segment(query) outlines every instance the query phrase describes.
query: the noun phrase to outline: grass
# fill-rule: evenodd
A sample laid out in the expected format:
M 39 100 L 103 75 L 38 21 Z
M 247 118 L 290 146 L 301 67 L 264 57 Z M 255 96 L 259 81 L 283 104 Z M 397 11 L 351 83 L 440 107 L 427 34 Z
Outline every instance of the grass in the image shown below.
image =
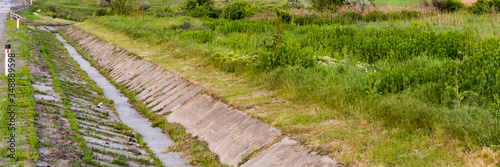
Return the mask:
M 47 66 L 49 70 L 52 75 L 53 83 L 53 87 L 54 91 L 61 94 L 61 100 L 64 107 L 64 117 L 69 121 L 71 129 L 75 132 L 75 139 L 77 142 L 79 151 L 83 157 L 82 158 L 85 163 L 93 165 L 100 165 L 97 161 L 92 160 L 93 155 L 91 151 L 86 147 L 86 142 L 83 137 L 80 133 L 78 123 L 76 120 L 74 112 L 70 110 L 71 105 L 59 79 L 59 73 L 56 72 L 55 67 L 55 63 L 54 62 L 57 57 L 55 50 L 57 50 L 57 53 L 65 53 L 62 47 L 55 38 L 51 36 L 53 34 L 46 32 L 42 32 L 37 30 L 38 40 L 40 43 L 40 49 L 46 61 Z M 52 45 L 59 47 L 48 47 Z
M 219 34 L 216 29 L 214 42 L 207 44 L 176 38 L 175 33 L 164 40 L 153 40 L 148 37 L 144 38 L 136 34 L 125 35 L 124 31 L 133 30 L 135 26 L 115 26 L 113 21 L 118 23 L 131 18 L 115 18 L 89 20 L 78 26 L 141 56 L 150 61 L 163 66 L 209 89 L 214 95 L 219 96 L 250 115 L 275 126 L 293 138 L 332 158 L 347 164 L 384 165 L 401 165 L 405 166 L 439 164 L 444 166 L 451 165 L 462 165 L 470 163 L 472 159 L 476 160 L 476 153 L 489 148 L 470 144 L 480 142 L 462 138 L 453 129 L 463 125 L 448 124 L 434 118 L 450 120 L 467 118 L 467 112 L 486 113 L 484 109 L 472 108 L 462 112 L 450 107 L 430 105 L 422 100 L 434 100 L 424 93 L 434 92 L 423 85 L 412 87 L 398 93 L 382 95 L 372 94 L 367 96 L 354 92 L 344 92 L 344 86 L 360 84 L 348 80 L 365 75 L 359 68 L 369 66 L 365 61 L 358 58 L 344 59 L 353 55 L 343 49 L 335 58 L 337 66 L 324 66 L 308 69 L 297 67 L 288 67 L 278 68 L 266 73 L 254 73 L 243 70 L 232 73 L 227 73 L 210 63 L 213 53 L 236 55 L 252 54 L 257 48 L 255 43 L 247 45 L 243 42 L 229 43 L 238 39 L 248 39 L 249 34 L 232 32 L 227 35 Z M 160 27 L 181 24 L 184 18 L 162 19 L 148 18 L 146 27 L 152 28 L 157 21 Z M 289 34 L 284 33 L 288 39 L 299 36 L 306 32 L 315 30 L 315 26 L 291 28 L 285 27 Z M 418 56 L 408 62 L 424 62 L 432 64 L 445 64 L 444 60 Z M 250 39 L 241 41 L 257 41 L 266 34 L 250 34 Z M 481 120 L 464 128 L 471 130 L 483 126 Z M 191 19 L 192 23 L 207 22 L 206 20 Z M 329 78 L 329 73 L 343 76 L 338 78 Z M 426 115 L 420 113 L 436 113 L 443 114 L 438 116 Z M 451 30 L 445 28 L 435 32 L 447 32 Z M 403 121 L 418 122 L 424 123 L 407 124 Z M 494 150 L 489 156 L 498 157 Z M 330 50 L 322 53 L 319 47 L 319 53 L 331 54 Z M 337 80 L 341 80 L 344 85 L 338 85 Z M 399 120 L 404 122 L 391 122 L 390 120 Z M 464 147 L 473 151 L 463 151 Z M 145 44 L 140 48 L 137 43 Z M 487 24 L 485 20 L 479 24 Z M 408 112 L 407 108 L 415 108 Z M 109 21 L 105 23 L 99 20 Z
M 16 29 L 16 21 L 6 21 L 6 35 L 9 36 L 10 42 L 13 51 L 16 55 L 14 64 L 18 67 L 18 71 L 15 72 L 14 83 L 16 85 L 15 90 L 11 91 L 6 88 L 9 81 L 7 77 L 2 76 L 3 84 L 6 87 L 2 87 L 2 98 L 8 99 L 6 93 L 11 92 L 16 96 L 14 104 L 7 100 L 2 102 L 0 105 L 3 112 L 0 117 L 1 126 L 0 133 L 2 140 L 2 148 L 0 148 L 0 159 L 6 163 L 6 165 L 16 165 L 23 166 L 23 164 L 29 164 L 37 161 L 38 157 L 37 149 L 39 145 L 37 135 L 37 131 L 34 125 L 35 122 L 34 117 L 35 112 L 34 111 L 36 104 L 33 98 L 33 89 L 31 86 L 28 65 L 27 61 L 29 56 L 29 48 L 31 41 L 27 34 L 28 30 L 25 26 L 20 26 L 20 29 Z M 14 107 L 9 107 L 9 109 L 15 109 L 15 130 L 11 131 L 7 129 L 7 126 L 10 122 L 10 117 L 6 110 L 8 109 L 7 105 L 17 105 Z M 7 142 L 10 138 L 11 134 L 15 134 L 14 140 L 16 140 L 15 152 L 11 158 L 7 157 L 10 153 L 7 149 Z M 26 80 L 21 80 L 21 77 L 29 78 Z
M 104 97 L 102 90 L 98 87 L 94 81 L 90 79 L 82 69 L 78 68 L 78 64 L 72 59 L 68 55 L 66 50 L 61 43 L 57 40 L 53 34 L 39 31 L 40 36 L 46 39 L 41 47 L 46 56 L 48 66 L 54 78 L 54 90 L 60 91 L 63 95 L 62 100 L 65 105 L 65 112 L 64 116 L 69 120 L 72 129 L 77 135 L 76 139 L 81 153 L 83 156 L 83 161 L 88 164 L 100 166 L 100 162 L 93 160 L 92 150 L 86 147 L 87 141 L 84 140 L 83 135 L 79 130 L 79 124 L 75 117 L 77 114 L 69 109 L 71 105 L 68 98 L 69 96 L 84 97 L 95 92 L 100 96 L 98 97 L 90 96 L 95 104 L 105 101 L 112 101 Z M 126 132 L 125 135 L 134 137 L 145 150 L 151 156 L 154 166 L 163 166 L 161 162 L 147 146 L 143 141 L 141 135 L 136 135 L 132 136 L 128 131 L 134 130 L 122 123 L 102 123 L 105 125 L 121 129 L 122 132 Z M 76 73 L 79 80 L 83 80 L 85 83 L 78 84 L 74 82 L 64 81 L 57 80 L 59 76 L 75 76 Z M 149 160 L 132 158 L 134 161 L 148 164 L 152 163 Z M 123 158 L 121 157 L 113 160 L 113 163 L 121 164 L 125 162 Z M 49 45 L 53 45 L 56 49 L 46 50 L 44 49 Z M 113 103 L 108 107 L 116 113 Z M 88 126 L 87 129 L 94 131 L 95 129 Z
M 112 83 L 124 94 L 128 97 L 136 110 L 142 115 L 146 118 L 153 120 L 153 127 L 157 127 L 161 128 L 164 133 L 168 133 L 174 142 L 174 146 L 164 151 L 169 151 L 182 152 L 192 157 L 188 160 L 188 165 L 201 166 L 225 166 L 219 162 L 217 155 L 213 153 L 208 149 L 208 145 L 204 142 L 193 136 L 189 134 L 185 133 L 184 129 L 181 125 L 167 122 L 165 117 L 161 117 L 157 116 L 145 106 L 142 102 L 138 101 L 136 97 L 134 92 L 131 92 L 126 88 L 121 85 L 117 84 L 101 67 L 97 66 L 95 61 L 93 60 L 85 53 L 79 48 L 78 48 L 73 40 L 69 39 L 64 36 L 67 41 L 76 48 L 79 53 L 95 67 Z
M 185 16 L 164 18 L 146 17 L 146 24 L 140 25 L 134 22 L 132 17 L 106 17 L 91 19 L 78 26 L 97 35 L 150 61 L 163 66 L 209 89 L 211 94 L 218 96 L 252 116 L 275 126 L 286 134 L 319 152 L 347 164 L 366 165 L 427 166 L 431 165 L 456 166 L 478 163 L 493 165 L 498 157 L 498 134 L 493 129 L 492 94 L 496 92 L 495 72 L 497 53 L 482 50 L 497 44 L 498 15 L 472 15 L 465 13 L 428 14 L 406 19 L 379 19 L 380 15 L 369 23 L 366 15 L 359 19 L 301 26 L 285 25 L 283 37 L 287 41 L 280 54 L 276 54 L 274 46 L 269 46 L 275 38 L 271 34 L 278 34 L 272 21 L 235 21 L 227 24 L 220 20 L 198 19 Z M 263 56 L 284 58 L 295 53 L 300 53 L 318 60 L 318 64 L 310 67 L 288 66 L 271 62 L 271 68 L 260 69 Z M 202 24 L 213 29 L 202 33 L 194 31 L 180 33 L 169 29 L 175 25 L 181 25 L 185 20 L 197 26 Z M 419 4 L 415 1 L 375 0 L 376 4 L 402 5 Z M 154 1 L 153 8 L 161 9 L 166 4 L 178 8 L 183 1 Z M 426 39 L 419 39 L 433 35 L 433 39 L 429 44 L 408 43 L 408 38 L 425 43 Z M 451 69 L 454 61 L 461 63 L 459 77 Z M 399 42 L 389 43 L 395 37 L 394 33 L 404 34 Z M 464 109 L 457 109 L 456 98 L 463 100 Z M 161 119 L 154 122 L 157 126 L 169 129 Z M 418 45 L 417 54 L 406 52 Z M 460 85 L 455 88 L 456 77 L 460 78 Z M 283 61 L 292 65 L 295 58 Z M 387 46 L 403 46 L 399 48 L 383 48 Z M 263 5 L 278 4 L 266 1 Z M 435 43 L 436 39 L 449 41 Z M 452 48 L 449 52 L 442 49 L 447 47 Z M 186 150 L 180 146 L 173 150 Z M 435 47 L 444 43 L 452 45 Z M 454 95 L 456 88 L 462 92 Z M 173 130 L 171 134 L 182 134 Z M 357 16 L 343 16 L 339 19 Z M 409 45 L 411 49 L 401 49 Z M 386 35 L 392 39 L 380 37 Z M 375 47 L 375 51 L 366 48 Z M 133 92 L 128 95 L 133 99 Z

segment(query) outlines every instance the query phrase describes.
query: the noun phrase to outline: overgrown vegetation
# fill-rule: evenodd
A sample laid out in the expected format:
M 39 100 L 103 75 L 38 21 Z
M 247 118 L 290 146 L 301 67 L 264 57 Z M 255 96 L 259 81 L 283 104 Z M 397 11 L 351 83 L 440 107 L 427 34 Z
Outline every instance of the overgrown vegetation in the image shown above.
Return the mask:
M 178 12 L 176 8 L 162 8 L 152 17 L 147 17 L 145 24 L 134 23 L 131 17 L 106 16 L 90 20 L 83 24 L 102 25 L 110 31 L 126 34 L 135 39 L 155 45 L 167 45 L 173 49 L 158 51 L 151 55 L 160 64 L 167 60 L 183 62 L 192 59 L 198 60 L 194 68 L 215 69 L 244 78 L 261 89 L 275 93 L 276 99 L 286 99 L 298 104 L 317 106 L 321 109 L 311 111 L 291 112 L 278 116 L 270 114 L 282 109 L 271 109 L 255 116 L 279 128 L 288 135 L 300 137 L 301 142 L 312 145 L 322 154 L 334 154 L 345 150 L 328 147 L 334 142 L 357 140 L 338 134 L 340 130 L 325 126 L 329 122 L 341 118 L 350 119 L 360 117 L 371 125 L 382 125 L 384 133 L 389 130 L 389 137 L 399 142 L 375 143 L 371 140 L 353 152 L 357 152 L 358 161 L 369 159 L 370 163 L 386 165 L 415 165 L 406 163 L 421 160 L 412 150 L 415 140 L 426 140 L 424 145 L 434 145 L 433 141 L 426 141 L 431 136 L 438 136 L 460 142 L 455 147 L 470 149 L 481 147 L 495 149 L 500 143 L 500 133 L 498 129 L 498 114 L 496 94 L 499 94 L 500 38 L 495 30 L 498 26 L 498 15 L 473 15 L 498 12 L 497 0 L 485 1 L 481 0 L 468 7 L 458 0 L 435 0 L 430 3 L 444 13 L 455 12 L 450 14 L 430 13 L 406 10 L 388 12 L 384 11 L 356 10 L 332 14 L 301 14 L 288 8 L 259 7 L 254 4 L 240 1 L 218 5 L 212 0 L 189 0 L 181 6 L 182 12 Z M 312 0 L 312 7 L 319 11 L 336 11 L 345 1 L 332 1 Z M 439 154 L 446 154 L 442 147 L 421 146 Z M 400 147 L 404 147 L 408 156 L 399 161 Z M 259 11 L 271 15 L 259 20 Z M 443 165 L 459 165 L 464 162 L 448 163 L 443 159 Z M 155 125 L 160 126 L 167 123 L 156 119 Z M 358 155 L 372 151 L 373 156 Z M 303 127 L 320 130 L 308 132 Z M 229 97 L 239 93 L 229 92 Z M 437 159 L 427 164 L 437 163 Z M 343 159 L 349 165 L 349 160 Z
M 118 84 L 107 74 L 105 70 L 95 64 L 97 63 L 83 51 L 77 47 L 78 52 L 95 67 L 123 93 L 128 97 L 136 110 L 147 119 L 153 120 L 152 126 L 161 128 L 164 133 L 168 133 L 169 135 L 175 143 L 173 147 L 169 148 L 169 151 L 183 152 L 191 156 L 187 165 L 202 166 L 224 166 L 219 160 L 217 155 L 213 153 L 208 149 L 208 145 L 204 142 L 193 136 L 185 132 L 183 127 L 179 124 L 174 123 L 170 123 L 166 121 L 166 117 L 156 115 L 156 114 L 146 107 L 144 103 L 138 100 L 135 96 L 136 94 L 132 92 L 125 87 Z M 68 42 L 74 46 L 77 44 L 72 40 L 65 37 Z M 118 158 L 117 162 L 121 162 Z

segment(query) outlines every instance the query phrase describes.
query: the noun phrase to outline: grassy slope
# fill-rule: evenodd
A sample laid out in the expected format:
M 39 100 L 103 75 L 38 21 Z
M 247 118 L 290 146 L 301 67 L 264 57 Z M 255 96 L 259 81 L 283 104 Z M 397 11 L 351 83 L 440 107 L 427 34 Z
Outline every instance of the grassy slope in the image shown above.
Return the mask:
M 38 159 L 38 154 L 37 150 L 38 144 L 37 130 L 34 126 L 35 121 L 33 117 L 36 104 L 33 98 L 33 90 L 31 86 L 30 80 L 21 80 L 20 77 L 30 78 L 29 73 L 27 58 L 29 51 L 30 40 L 27 34 L 28 30 L 26 26 L 20 26 L 20 29 L 15 29 L 16 23 L 15 21 L 6 21 L 6 27 L 7 31 L 6 33 L 10 38 L 10 44 L 12 44 L 12 49 L 16 53 L 15 64 L 19 69 L 16 73 L 15 81 L 16 89 L 14 93 L 16 97 L 15 103 L 16 117 L 15 126 L 16 154 L 14 155 L 14 159 L 7 159 L 7 149 L 6 145 L 8 140 L 7 136 L 13 132 L 6 129 L 6 126 L 9 122 L 9 115 L 5 112 L 6 106 L 12 103 L 2 100 L 1 106 L 0 129 L 0 136 L 2 137 L 2 141 L 0 151 L 0 163 L 9 166 L 15 164 L 21 166 L 28 165 L 34 162 Z M 6 84 L 8 79 L 2 75 L 2 78 Z M 7 92 L 7 87 L 2 87 L 3 91 Z M 1 99 L 8 98 L 5 94 Z M 10 161 L 9 164 L 5 162 Z
M 403 165 L 407 166 L 436 165 L 467 165 L 484 163 L 488 164 L 495 163 L 499 157 L 498 153 L 493 152 L 489 149 L 464 151 L 457 141 L 441 130 L 437 130 L 433 135 L 401 132 L 396 129 L 384 129 L 378 124 L 362 118 L 361 114 L 346 116 L 340 113 L 355 113 L 364 110 L 358 106 L 346 106 L 345 108 L 333 109 L 316 104 L 292 98 L 291 92 L 274 92 L 270 91 L 252 76 L 247 76 L 243 74 L 227 74 L 206 64 L 207 58 L 202 56 L 205 49 L 212 49 L 212 46 L 182 41 L 177 41 L 160 45 L 149 43 L 142 39 L 134 39 L 129 36 L 114 30 L 98 25 L 94 22 L 87 22 L 80 27 L 94 32 L 102 37 L 111 41 L 169 69 L 197 82 L 244 110 L 248 107 L 259 106 L 258 110 L 247 110 L 246 112 L 253 116 L 261 119 L 279 128 L 296 139 L 312 147 L 318 151 L 328 154 L 333 158 L 341 162 L 362 165 Z M 413 3 L 418 3 L 418 1 L 375 0 L 375 4 L 403 5 Z M 157 1 L 152 3 L 167 4 L 177 8 L 181 5 L 181 1 Z M 324 116 L 334 118 L 327 121 L 314 121 L 315 118 Z M 183 20 L 160 22 L 168 27 Z M 231 51 L 226 48 L 217 47 L 213 50 L 224 52 Z M 191 18 L 190 22 L 198 24 L 202 21 Z M 148 44 L 146 48 L 139 44 Z
M 385 165 L 392 164 L 413 166 L 430 165 L 459 165 L 475 160 L 469 156 L 475 156 L 475 152 L 464 154 L 456 141 L 438 130 L 435 135 L 428 135 L 417 133 L 406 133 L 401 131 L 381 128 L 379 124 L 370 122 L 357 115 L 347 116 L 342 116 L 341 112 L 359 112 L 360 108 L 355 107 L 340 109 L 333 109 L 323 106 L 292 99 L 290 94 L 284 93 L 270 92 L 258 83 L 252 80 L 252 76 L 247 76 L 240 74 L 227 74 L 204 64 L 206 57 L 194 56 L 202 53 L 203 49 L 210 46 L 179 41 L 160 45 L 148 43 L 139 39 L 135 40 L 127 35 L 97 24 L 90 20 L 78 26 L 94 33 L 101 37 L 165 67 L 208 88 L 214 93 L 223 97 L 243 110 L 251 106 L 260 106 L 255 110 L 245 110 L 248 114 L 274 125 L 292 137 L 335 159 L 348 164 L 352 163 L 360 165 Z M 314 121 L 315 115 L 335 117 L 327 121 L 321 122 Z M 138 47 L 137 43 L 147 43 L 145 47 Z

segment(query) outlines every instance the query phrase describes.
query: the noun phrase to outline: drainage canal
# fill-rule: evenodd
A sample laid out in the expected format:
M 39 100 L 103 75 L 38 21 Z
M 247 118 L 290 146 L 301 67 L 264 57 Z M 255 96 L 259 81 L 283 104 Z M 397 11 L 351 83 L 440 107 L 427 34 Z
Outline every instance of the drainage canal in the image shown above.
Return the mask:
M 157 157 L 162 161 L 165 166 L 171 166 L 184 165 L 185 161 L 177 156 L 166 153 L 161 153 L 167 148 L 173 145 L 173 141 L 166 134 L 162 133 L 161 129 L 151 127 L 151 123 L 135 111 L 128 102 L 128 98 L 125 96 L 103 76 L 87 61 L 77 52 L 75 48 L 68 44 L 63 37 L 56 33 L 56 38 L 63 43 L 70 56 L 79 64 L 80 68 L 84 70 L 87 74 L 102 90 L 105 96 L 113 101 L 120 120 L 140 134 L 143 138 L 144 141 Z

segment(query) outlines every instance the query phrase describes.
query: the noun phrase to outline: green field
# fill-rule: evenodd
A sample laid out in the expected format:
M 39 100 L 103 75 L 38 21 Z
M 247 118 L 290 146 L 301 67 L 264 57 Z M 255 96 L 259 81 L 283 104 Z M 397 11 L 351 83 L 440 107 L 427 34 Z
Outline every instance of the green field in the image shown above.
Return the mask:
M 253 2 L 244 9 L 249 14 L 248 19 L 228 20 L 231 4 L 216 0 L 214 11 L 219 11 L 219 18 L 193 17 L 212 9 L 208 7 L 179 12 L 183 4 L 178 1 L 159 1 L 150 3 L 153 10 L 148 11 L 144 23 L 135 20 L 132 15 L 111 15 L 89 18 L 78 26 L 200 84 L 248 114 L 278 128 L 287 135 L 318 152 L 344 164 L 364 166 L 473 166 L 479 164 L 498 166 L 500 138 L 499 114 L 500 74 L 500 18 L 498 14 L 475 14 L 471 7 L 465 8 L 460 12 L 426 13 L 404 10 L 391 12 L 377 11 L 362 13 L 355 9 L 341 13 L 314 12 L 295 9 L 280 2 L 265 1 Z M 400 5 L 418 4 L 419 1 L 374 0 L 375 4 Z M 167 6 L 171 6 L 170 10 L 163 10 Z

